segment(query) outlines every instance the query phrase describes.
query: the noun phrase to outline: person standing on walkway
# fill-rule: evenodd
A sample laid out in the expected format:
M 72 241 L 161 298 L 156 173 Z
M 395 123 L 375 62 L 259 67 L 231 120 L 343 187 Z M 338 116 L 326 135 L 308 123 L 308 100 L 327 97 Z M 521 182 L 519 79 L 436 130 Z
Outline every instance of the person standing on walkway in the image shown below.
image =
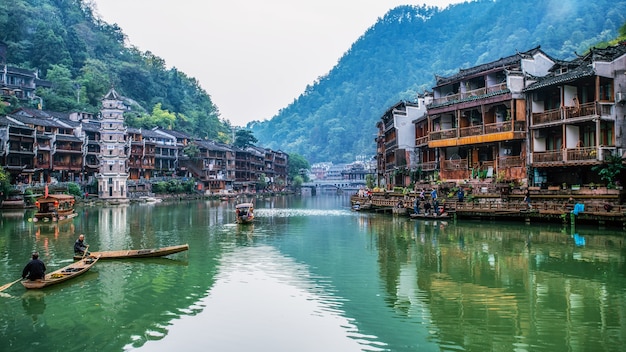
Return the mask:
M 528 209 L 531 209 L 532 207 L 530 196 L 530 192 L 527 188 L 524 198 L 524 201 L 527 205 Z
M 419 214 L 419 210 L 420 202 L 419 197 L 416 196 L 414 199 L 414 212 L 415 214 Z

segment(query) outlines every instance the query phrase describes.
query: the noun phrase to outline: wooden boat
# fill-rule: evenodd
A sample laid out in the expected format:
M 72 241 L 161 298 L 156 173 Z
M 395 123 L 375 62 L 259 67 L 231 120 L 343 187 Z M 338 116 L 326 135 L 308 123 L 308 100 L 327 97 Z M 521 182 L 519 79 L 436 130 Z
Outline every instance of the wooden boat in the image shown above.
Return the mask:
M 43 221 L 60 221 L 70 219 L 78 215 L 74 211 L 75 200 L 73 195 L 59 194 L 51 194 L 38 198 L 35 204 L 37 208 L 37 211 L 33 219 L 34 222 Z
M 124 250 L 112 251 L 91 252 L 90 255 L 99 257 L 101 259 L 116 259 L 139 258 L 145 258 L 160 257 L 188 250 L 190 245 L 185 244 L 183 245 L 172 246 L 153 249 Z M 74 259 L 80 259 L 82 256 L 74 256 Z
M 29 280 L 22 280 L 21 282 L 24 287 L 28 289 L 39 289 L 66 281 L 78 276 L 88 271 L 100 258 L 96 256 L 89 256 L 57 270 L 45 275 L 44 280 L 37 280 L 33 281 Z
M 9 195 L 5 200 L 1 201 L 0 205 L 0 209 L 6 210 L 7 209 L 12 210 L 19 209 L 23 209 L 36 208 L 32 201 L 32 196 L 25 196 L 20 194 Z M 28 197 L 28 201 L 26 198 Z
M 352 207 L 352 210 L 356 211 L 369 210 L 371 209 L 372 205 L 371 203 L 367 203 L 361 204 L 360 202 L 356 202 Z
M 440 220 L 449 219 L 450 215 L 446 212 L 443 213 L 438 215 L 436 215 L 432 213 L 426 214 L 422 213 L 418 214 L 414 213 L 410 214 L 411 219 L 425 219 Z
M 254 207 L 252 203 L 241 203 L 236 205 L 236 222 L 241 224 L 252 223 L 254 219 Z

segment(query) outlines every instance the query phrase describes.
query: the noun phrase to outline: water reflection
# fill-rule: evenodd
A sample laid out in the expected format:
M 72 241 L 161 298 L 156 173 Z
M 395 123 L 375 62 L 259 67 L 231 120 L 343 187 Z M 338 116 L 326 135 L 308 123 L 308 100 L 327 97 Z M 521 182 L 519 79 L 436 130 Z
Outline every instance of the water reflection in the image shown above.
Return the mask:
M 479 223 L 460 226 L 439 223 L 415 222 L 413 230 L 399 222 L 377 224 L 379 237 L 379 257 L 388 289 L 387 293 L 395 311 L 406 317 L 417 316 L 432 322 L 431 338 L 446 348 L 457 349 L 481 350 L 488 346 L 500 346 L 505 350 L 520 349 L 524 350 L 585 349 L 609 341 L 611 346 L 621 346 L 626 340 L 623 312 L 626 295 L 623 290 L 607 287 L 605 277 L 624 276 L 623 236 L 596 236 L 585 242 L 580 234 L 569 235 L 559 230 L 553 231 L 521 226 L 485 226 Z
M 252 351 L 256 350 L 273 351 L 361 351 L 359 332 L 342 309 L 341 298 L 327 292 L 325 287 L 314 282 L 307 267 L 284 256 L 270 246 L 234 247 L 220 259 L 219 273 L 207 296 L 198 303 L 205 308 L 195 317 L 183 317 L 174 323 L 167 336 L 157 343 L 147 343 L 141 350 L 151 351 L 194 350 L 199 346 L 208 351 Z M 196 326 L 201 326 L 206 331 L 221 331 L 210 338 L 198 333 Z
M 33 324 L 33 328 L 40 327 L 46 324 L 42 320 L 46 308 L 45 297 L 45 293 L 41 291 L 28 291 L 22 295 L 22 306 L 26 314 L 30 316 L 32 320 Z
M 36 248 L 51 269 L 71 263 L 72 245 L 78 233 L 83 233 L 94 250 L 151 248 L 188 242 L 190 250 L 167 258 L 100 262 L 85 275 L 42 291 L 46 297 L 22 297 L 25 289 L 17 284 L 0 297 L 0 345 L 16 352 L 43 349 L 71 351 L 170 350 L 376 350 L 395 351 L 486 350 L 551 351 L 618 350 L 626 343 L 626 291 L 626 247 L 623 233 L 592 229 L 481 222 L 427 221 L 349 211 L 347 197 L 288 197 L 256 201 L 257 217 L 253 226 L 239 226 L 234 222 L 233 203 L 205 201 L 105 208 L 85 208 L 68 226 L 46 229 L 20 219 L 0 218 L 0 284 L 13 281 Z M 77 326 L 84 338 L 75 340 Z M 38 330 L 32 331 L 34 315 Z

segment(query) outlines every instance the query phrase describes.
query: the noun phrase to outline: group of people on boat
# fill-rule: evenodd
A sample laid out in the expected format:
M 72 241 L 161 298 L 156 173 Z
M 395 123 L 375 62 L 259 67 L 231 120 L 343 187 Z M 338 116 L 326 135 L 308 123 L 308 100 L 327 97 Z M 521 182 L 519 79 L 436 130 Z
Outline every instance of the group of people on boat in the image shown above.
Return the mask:
M 414 198 L 413 205 L 413 209 L 415 214 L 420 214 L 420 205 L 423 205 L 424 215 L 435 214 L 439 214 L 443 212 L 445 207 L 440 207 L 439 205 L 437 189 L 433 188 L 430 193 L 430 200 L 427 202 L 425 194 L 426 190 L 422 188 L 418 196 Z
M 44 262 L 39 258 L 39 253 L 36 251 L 32 253 L 31 259 L 26 265 L 23 269 L 22 274 L 22 279 L 27 279 L 31 281 L 43 280 L 45 276 L 46 267 Z M 85 236 L 81 233 L 74 244 L 74 251 L 75 255 L 81 255 L 79 256 L 89 255 L 88 246 L 85 242 Z

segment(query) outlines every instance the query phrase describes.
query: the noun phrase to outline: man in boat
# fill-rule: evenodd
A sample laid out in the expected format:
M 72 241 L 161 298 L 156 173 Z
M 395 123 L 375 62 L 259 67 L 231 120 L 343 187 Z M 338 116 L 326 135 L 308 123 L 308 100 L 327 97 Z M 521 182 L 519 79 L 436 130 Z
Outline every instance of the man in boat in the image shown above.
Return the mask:
M 45 275 L 46 267 L 44 263 L 39 258 L 39 252 L 32 252 L 32 258 L 26 265 L 23 270 L 22 275 L 23 279 L 27 278 L 32 281 L 44 279 Z
M 84 234 L 80 234 L 74 245 L 74 251 L 75 255 L 84 256 L 87 249 L 87 245 L 84 241 Z M 91 254 L 87 250 L 87 255 Z

